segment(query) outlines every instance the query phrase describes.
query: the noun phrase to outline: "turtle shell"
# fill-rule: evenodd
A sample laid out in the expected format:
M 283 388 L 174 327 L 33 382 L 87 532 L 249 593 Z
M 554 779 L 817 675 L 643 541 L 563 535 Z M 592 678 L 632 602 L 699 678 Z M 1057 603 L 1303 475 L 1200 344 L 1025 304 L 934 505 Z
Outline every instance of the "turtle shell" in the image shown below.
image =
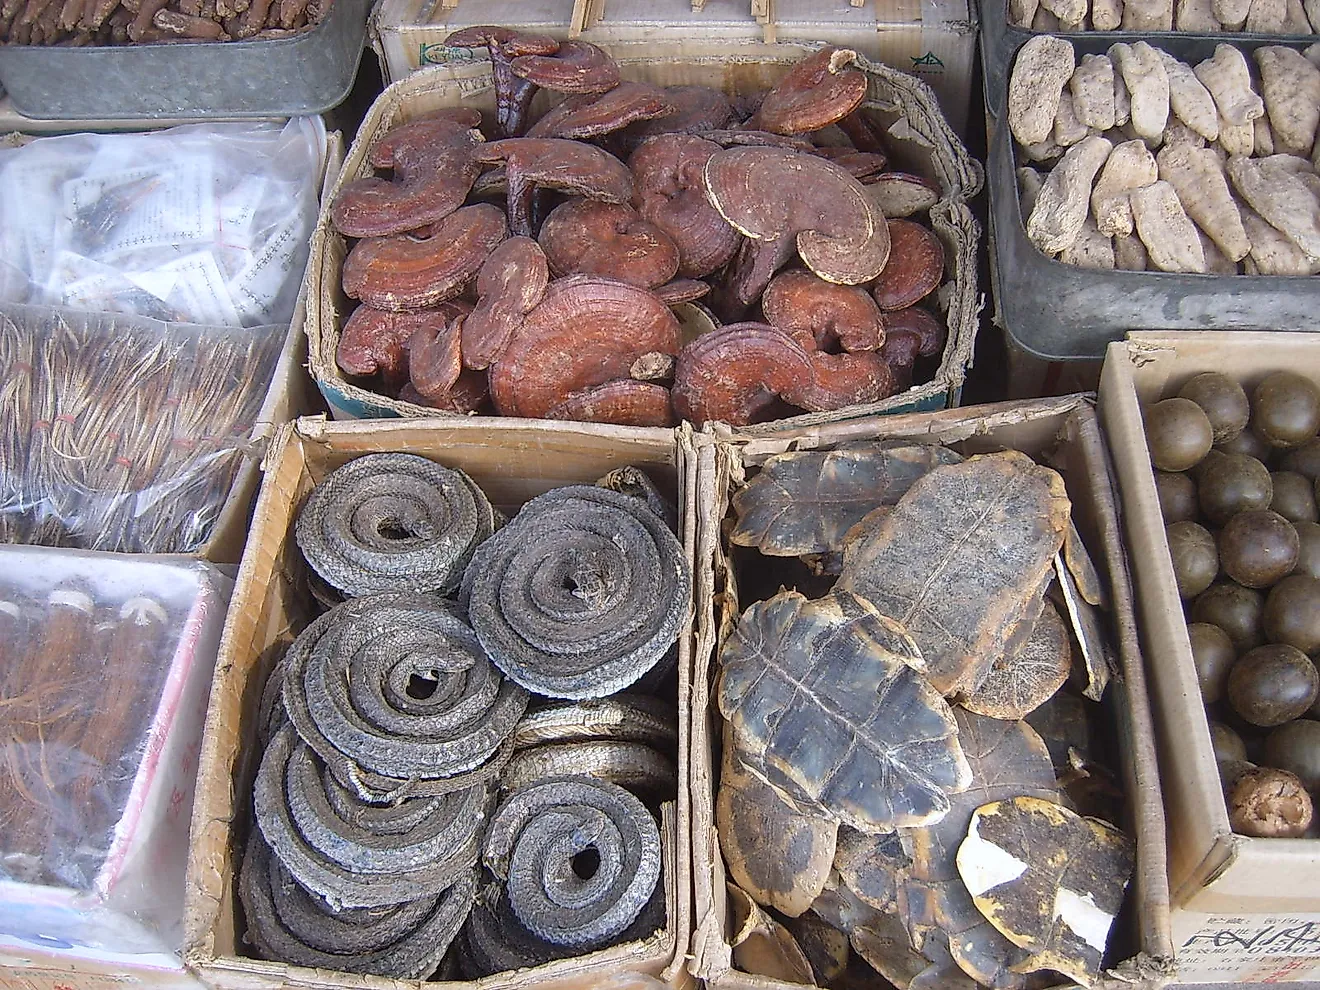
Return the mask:
M 851 953 L 848 935 L 809 911 L 800 916 L 789 920 L 785 925 L 809 961 L 817 986 L 831 985 L 842 978 L 846 971 Z
M 859 898 L 879 911 L 888 912 L 895 910 L 898 892 L 911 866 L 911 860 L 903 848 L 901 840 L 897 833 L 872 835 L 842 826 L 839 830 L 834 858 L 834 866 L 843 881 Z
M 1055 589 L 1064 606 L 1066 616 L 1078 645 L 1086 682 L 1083 691 L 1085 697 L 1097 701 L 1102 698 L 1115 664 L 1109 653 L 1108 643 L 1104 634 L 1099 609 L 1089 601 L 1071 569 L 1056 559 L 1055 570 L 1058 580 Z
M 1094 708 L 1070 689 L 1060 691 L 1028 715 L 1025 719 L 1042 738 L 1050 754 L 1057 776 L 1071 770 L 1070 749 L 1085 758 L 1090 758 L 1093 747 L 1091 722 Z
M 746 610 L 721 650 L 718 701 L 721 713 L 732 724 L 744 762 L 752 772 L 789 795 L 802 811 L 824 815 L 861 831 L 874 832 L 937 821 L 949 809 L 949 794 L 965 787 L 971 776 L 961 751 L 951 709 L 921 673 L 921 656 L 902 627 L 853 594 L 837 593 L 812 602 L 796 592 L 785 591 Z
M 1015 948 L 979 913 L 957 871 L 956 856 L 975 810 L 987 802 L 1023 795 L 1036 796 L 1051 800 L 1058 799 L 1053 766 L 1044 742 L 1026 722 L 987 718 L 959 708 L 955 710 L 959 737 L 972 770 L 972 780 L 967 789 L 950 797 L 951 809 L 940 822 L 903 832 L 905 846 L 912 858 L 912 866 L 899 894 L 899 906 L 914 945 L 922 951 L 930 934 L 942 931 L 947 936 L 950 953 L 962 970 L 983 984 L 1003 989 L 1025 987 L 1026 979 L 1008 968 L 1017 960 Z
M 931 968 L 931 961 L 911 948 L 901 920 L 896 915 L 880 915 L 870 923 L 856 928 L 848 938 L 855 952 L 883 977 L 901 990 L 909 988 L 917 977 Z M 967 982 L 948 985 L 947 990 L 973 990 L 975 984 L 964 976 L 950 960 L 949 964 L 956 976 Z
M 729 538 L 736 545 L 755 547 L 766 555 L 787 556 L 824 553 L 840 548 L 845 533 L 874 508 L 895 505 L 916 481 L 937 466 L 962 461 L 962 456 L 948 448 L 927 443 L 885 447 L 867 446 L 825 451 L 790 452 L 771 457 L 753 479 L 734 496 L 732 504 L 738 519 Z
M 978 910 L 1011 942 L 1033 954 L 1031 962 L 1018 967 L 1024 970 L 1054 969 L 1087 987 L 1098 977 L 1105 945 L 1134 865 L 1134 845 L 1114 825 L 1092 818 L 1083 818 L 1055 802 L 1024 796 L 985 804 L 975 811 L 957 855 L 957 868 Z
M 1063 554 L 1066 567 L 1084 600 L 1094 606 L 1104 606 L 1106 602 L 1104 585 L 1100 574 L 1075 525 L 1071 523 L 1064 537 Z
M 796 812 L 785 804 L 771 787 L 748 772 L 737 757 L 731 733 L 727 731 L 715 813 L 720 845 L 733 880 L 759 904 L 775 909 L 792 918 L 803 914 L 824 888 L 835 854 L 838 823 L 822 817 L 810 817 Z
M 734 965 L 741 971 L 790 983 L 811 985 L 812 972 L 809 960 L 788 929 L 768 914 L 745 891 L 730 882 L 726 887 L 733 920 L 733 935 L 730 941 Z
M 1068 525 L 1071 506 L 1060 475 L 1014 450 L 973 457 L 959 464 L 940 466 L 918 480 L 888 515 L 845 547 L 844 569 L 836 588 L 862 596 L 909 631 L 925 659 L 927 676 L 942 694 L 971 693 L 978 687 L 1036 593 L 1043 587 Z
M 1054 695 L 1066 681 L 1071 670 L 1072 656 L 1068 630 L 1058 612 L 1052 605 L 1046 605 L 1027 642 L 1016 655 L 1002 655 L 995 660 L 986 678 L 974 694 L 962 701 L 963 707 L 975 713 L 995 718 L 1017 720 L 1025 717 Z

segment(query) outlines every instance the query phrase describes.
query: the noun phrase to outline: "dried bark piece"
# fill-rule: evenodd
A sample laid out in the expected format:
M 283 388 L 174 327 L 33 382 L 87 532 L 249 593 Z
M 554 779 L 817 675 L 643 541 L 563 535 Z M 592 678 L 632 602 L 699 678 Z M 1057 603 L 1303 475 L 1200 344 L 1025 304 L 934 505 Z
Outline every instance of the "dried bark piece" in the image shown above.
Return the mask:
M 471 48 L 486 47 L 491 59 L 497 111 L 496 116 L 497 136 L 503 138 L 520 137 L 525 129 L 527 113 L 536 90 L 535 84 L 514 74 L 511 60 L 522 55 L 550 55 L 558 50 L 559 42 L 547 37 L 517 33 L 511 29 L 487 25 L 477 25 L 448 34 L 444 42 L 446 46 Z
M 867 88 L 866 75 L 859 70 L 848 67 L 857 60 L 857 53 L 849 49 L 826 46 L 797 63 L 789 72 L 765 97 L 756 113 L 747 124 L 749 129 L 759 129 L 784 135 L 803 134 L 818 130 L 836 122 L 857 108 L 865 97 Z
M 1249 124 L 1265 113 L 1264 102 L 1252 89 L 1250 70 L 1244 56 L 1238 49 L 1226 44 L 1218 44 L 1212 57 L 1197 64 L 1193 71 L 1213 97 L 1222 122 L 1237 126 Z
M 213 20 L 197 16 L 190 16 L 176 11 L 160 10 L 154 16 L 152 20 L 153 25 L 170 35 L 188 39 L 219 41 L 230 40 L 230 36 L 224 31 L 222 25 Z
M 314 489 L 299 513 L 294 535 L 310 566 L 333 587 L 350 597 L 385 591 L 449 591 L 456 587 L 476 545 L 491 535 L 499 522 L 496 512 L 474 482 L 462 471 L 445 467 L 423 457 L 399 453 L 378 453 L 358 457 L 334 471 Z
M 1114 93 L 1114 71 L 1112 63 L 1106 55 L 1087 54 L 1083 56 L 1069 80 L 1068 85 L 1072 98 L 1074 114 L 1080 123 L 1101 132 L 1109 130 L 1115 126 Z
M 511 67 L 515 75 L 545 89 L 571 94 L 604 93 L 620 84 L 619 68 L 610 56 L 597 46 L 581 41 L 561 42 L 554 54 L 530 54 L 520 55 L 512 60 Z
M 628 165 L 633 174 L 636 189 L 634 203 L 641 215 L 669 236 L 679 252 L 678 274 L 690 278 L 699 278 L 713 273 L 730 259 L 738 247 L 739 235 L 707 200 L 704 169 L 711 156 L 719 151 L 719 146 L 705 139 L 685 134 L 664 134 L 643 141 L 629 158 Z
M 661 875 L 660 835 L 655 822 L 640 800 L 621 787 L 588 778 L 560 777 L 513 792 L 499 805 L 491 820 L 483 853 L 484 864 L 505 883 L 511 911 L 523 926 L 539 939 L 584 951 L 604 945 L 627 929 L 639 916 L 652 897 Z M 575 874 L 573 858 L 589 850 L 597 853 L 599 866 L 587 884 Z
M 542 299 L 549 282 L 548 262 L 540 246 L 530 237 L 511 237 L 496 247 L 483 263 L 476 280 L 477 305 L 463 322 L 461 348 L 463 364 L 470 369 L 483 370 L 500 357 L 525 317 Z
M 726 220 L 750 239 L 772 243 L 793 243 L 806 265 L 824 280 L 845 284 L 857 284 L 871 280 L 882 271 L 889 256 L 889 233 L 886 223 L 861 186 L 847 171 L 821 158 L 777 148 L 744 147 L 725 150 L 711 156 L 704 169 L 708 198 Z
M 869 833 L 936 821 L 949 809 L 949 793 L 964 788 L 971 777 L 957 741 L 951 710 L 922 674 L 921 655 L 903 628 L 854 595 L 837 591 L 826 598 L 811 602 L 795 592 L 783 592 L 746 610 L 721 651 L 718 698 L 721 714 L 732 723 L 747 768 L 790 796 L 799 807 Z
M 658 297 L 643 289 L 613 280 L 580 275 L 556 280 L 549 285 L 541 302 L 524 318 L 500 358 L 490 366 L 490 386 L 496 407 L 502 415 L 542 417 L 576 392 L 628 377 L 630 367 L 639 356 L 649 353 L 678 354 L 681 330 L 672 313 Z
M 890 171 L 883 173 L 865 186 L 868 196 L 886 218 L 905 218 L 927 210 L 937 202 L 940 196 L 940 189 L 937 183 L 923 177 L 903 172 Z
M 773 279 L 762 296 L 761 305 L 768 322 L 789 334 L 807 350 L 831 349 L 836 345 L 849 352 L 875 350 L 883 344 L 885 332 L 883 314 L 866 290 L 859 287 L 839 285 L 825 281 L 806 271 L 792 270 L 780 274 Z
M 1097 979 L 1111 928 L 1133 869 L 1134 851 L 1132 842 L 1112 825 L 1095 819 L 1083 818 L 1056 803 L 1036 797 L 1026 796 L 986 803 L 975 811 L 957 855 L 958 869 L 978 908 L 1007 939 L 1032 953 L 1032 969 L 1051 969 L 1086 985 Z
M 1276 152 L 1309 157 L 1320 121 L 1320 70 L 1299 51 L 1283 46 L 1261 46 L 1253 54 L 1261 72 L 1261 88 Z
M 1157 158 L 1160 178 L 1172 186 L 1184 210 L 1220 249 L 1231 262 L 1237 262 L 1247 255 L 1251 247 L 1237 206 L 1229 189 L 1223 164 L 1212 150 L 1183 145 L 1162 148 Z
M 1054 695 L 1066 681 L 1071 670 L 1072 655 L 1068 631 L 1053 605 L 1046 605 L 1027 642 L 1019 653 L 1002 653 L 994 662 L 984 682 L 974 693 L 961 702 L 964 708 L 977 714 L 1003 719 L 1022 719 Z
M 855 448 L 826 451 L 802 451 L 776 455 L 767 460 L 760 472 L 735 494 L 732 503 L 737 519 L 728 539 L 736 545 L 756 547 L 761 553 L 774 556 L 795 556 L 840 550 L 846 533 L 876 507 L 896 505 L 914 483 L 938 466 L 962 461 L 961 455 L 941 445 L 913 444 L 878 448 Z
M 1169 113 L 1169 81 L 1167 71 L 1158 51 L 1143 40 L 1131 44 L 1119 43 L 1110 47 L 1109 55 L 1117 72 L 1121 73 L 1130 98 L 1130 124 L 1136 135 L 1154 144 L 1158 144 L 1166 127 Z M 1125 3 L 1125 16 L 1134 7 L 1133 3 Z M 1171 0 L 1158 0 L 1169 6 L 1171 15 Z
M 1257 160 L 1238 157 L 1229 158 L 1227 171 L 1239 195 L 1266 221 L 1281 231 L 1309 257 L 1320 258 L 1320 204 L 1282 158 L 1297 161 L 1286 155 Z
M 629 379 L 620 379 L 571 394 L 545 413 L 545 418 L 644 427 L 674 427 L 678 422 L 672 408 L 669 389 L 662 385 Z
M 529 501 L 506 527 L 479 547 L 464 577 L 464 594 L 474 630 L 493 662 L 517 683 L 546 696 L 573 699 L 603 697 L 631 685 L 659 663 L 676 638 L 690 605 L 691 575 L 677 539 L 662 520 L 636 498 L 592 486 L 577 485 L 556 489 Z
M 380 374 L 386 387 L 396 387 L 407 380 L 409 372 L 406 342 L 421 328 L 430 327 L 438 330 L 446 325 L 457 315 L 452 304 L 442 304 L 442 308 L 397 312 L 376 309 L 365 305 L 357 307 L 343 326 L 336 349 L 336 363 L 347 374 L 361 376 Z
M 1070 42 L 1047 34 L 1030 38 L 1019 50 L 1009 82 L 1007 111 L 1009 127 L 1015 139 L 1022 145 L 1040 144 L 1050 136 L 1062 91 L 1074 72 L 1076 55 Z
M 750 322 L 725 326 L 700 336 L 683 347 L 679 354 L 671 396 L 676 414 L 698 425 L 717 420 L 734 425 L 746 425 L 775 404 L 778 397 L 798 386 L 813 375 L 809 354 L 789 335 L 773 327 Z
M 407 592 L 355 598 L 326 612 L 303 632 L 284 656 L 284 703 L 296 731 L 342 785 L 367 802 L 381 802 L 464 790 L 499 771 L 504 748 L 527 703 L 527 692 L 500 677 L 455 604 L 433 595 Z
M 668 283 L 678 271 L 679 250 L 662 229 L 646 220 L 629 205 L 599 202 L 586 199 L 571 199 L 554 208 L 543 224 L 537 240 L 555 276 L 577 273 L 607 277 L 649 289 Z
M 889 219 L 888 223 L 891 248 L 889 261 L 873 285 L 872 292 L 881 309 L 888 311 L 908 308 L 922 300 L 939 286 L 944 276 L 944 248 L 938 237 L 926 227 L 909 220 Z
M 794 918 L 803 915 L 823 889 L 835 856 L 837 822 L 795 812 L 767 784 L 747 771 L 737 757 L 733 732 L 726 726 L 724 751 L 715 814 L 721 850 L 733 880 L 758 903 Z
M 570 97 L 543 117 L 526 132 L 528 137 L 566 138 L 583 140 L 617 131 L 636 121 L 650 120 L 672 114 L 676 108 L 666 99 L 662 89 L 641 83 L 625 80 L 603 94 Z
M 976 456 L 960 464 L 941 466 L 917 481 L 887 517 L 845 550 L 845 567 L 837 587 L 863 596 L 906 628 L 922 652 L 930 682 L 945 696 L 977 689 L 1009 627 L 1046 578 L 1069 522 L 1070 503 L 1059 475 L 1015 451 Z
M 426 236 L 406 234 L 364 238 L 353 247 L 344 263 L 343 287 L 346 294 L 378 309 L 399 310 L 426 308 L 457 296 L 476 275 L 491 252 L 509 234 L 504 215 L 497 207 L 485 204 L 460 208 L 435 224 Z
M 968 788 L 950 797 L 950 810 L 940 821 L 904 834 L 905 848 L 912 856 L 912 866 L 899 894 L 900 916 L 904 918 L 913 946 L 922 951 L 943 932 L 947 934 L 948 948 L 960 968 L 985 985 L 1011 987 L 1024 985 L 1026 981 L 1009 970 L 1020 954 L 978 911 L 959 874 L 955 857 L 976 809 L 989 802 L 1027 795 L 1055 801 L 1058 797 L 1053 766 L 1043 741 L 1027 723 L 986 718 L 954 707 L 959 739 L 973 774 Z
M 435 970 L 466 919 L 477 885 L 476 870 L 469 870 L 439 895 L 386 910 L 334 912 L 298 885 L 271 854 L 259 834 L 254 832 L 248 843 L 239 876 L 239 893 L 248 927 L 246 936 L 262 958 L 303 966 L 411 980 L 422 980 Z
M 415 798 L 383 808 L 368 804 L 337 783 L 318 763 L 288 723 L 274 735 L 264 753 L 254 789 L 254 817 L 264 839 L 284 867 L 304 887 L 320 896 L 331 908 L 380 907 L 436 896 L 476 865 L 481 845 L 481 824 L 492 803 L 486 786 L 480 785 L 439 797 Z
M 1027 220 L 1026 228 L 1029 239 L 1045 254 L 1054 255 L 1070 246 L 1076 239 L 1085 220 L 1094 178 L 1110 155 L 1112 144 L 1102 136 L 1089 137 L 1067 150 L 1061 163 L 1051 171 Z
M 1135 228 L 1147 250 L 1151 264 L 1162 271 L 1204 273 L 1207 269 L 1196 227 L 1186 213 L 1173 186 L 1166 181 L 1158 181 L 1132 192 L 1130 197 Z
M 615 203 L 629 203 L 633 194 L 632 177 L 625 165 L 607 152 L 585 143 L 556 138 L 514 138 L 484 143 L 471 151 L 471 156 L 476 161 L 488 164 L 504 163 L 510 229 L 515 236 L 532 236 L 531 209 L 532 195 L 536 188 L 551 188 L 597 200 Z

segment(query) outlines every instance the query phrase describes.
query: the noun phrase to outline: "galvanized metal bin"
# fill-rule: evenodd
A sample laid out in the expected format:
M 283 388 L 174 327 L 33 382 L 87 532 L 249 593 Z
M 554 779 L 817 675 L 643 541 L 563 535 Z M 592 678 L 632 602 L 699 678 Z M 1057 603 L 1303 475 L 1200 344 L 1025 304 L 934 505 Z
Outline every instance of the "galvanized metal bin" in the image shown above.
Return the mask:
M 1033 356 L 1049 361 L 1100 360 L 1108 343 L 1122 339 L 1129 330 L 1152 329 L 1204 330 L 1221 329 L 1320 330 L 1320 277 L 1180 274 L 1151 271 L 1094 270 L 1065 264 L 1042 253 L 1027 238 L 1015 172 L 1017 161 L 1011 133 L 1006 125 L 994 128 L 987 167 L 991 196 L 992 274 L 997 321 L 1013 343 Z M 1216 44 L 1232 41 L 1246 53 L 1266 44 L 1304 48 L 1307 41 L 1263 35 L 1240 41 L 1230 35 L 1171 33 L 1151 41 L 1179 59 L 1194 63 L 1212 55 Z M 1070 35 L 1078 55 L 1104 52 L 1111 43 L 1140 36 L 1103 32 Z M 996 96 L 1001 107 L 1007 90 L 1007 74 Z
M 371 0 L 336 0 L 328 17 L 313 29 L 291 37 L 261 40 L 77 47 L 0 46 L 0 80 L 17 111 L 30 118 L 74 120 L 187 117 L 283 117 L 322 113 L 341 103 L 351 90 L 364 47 Z

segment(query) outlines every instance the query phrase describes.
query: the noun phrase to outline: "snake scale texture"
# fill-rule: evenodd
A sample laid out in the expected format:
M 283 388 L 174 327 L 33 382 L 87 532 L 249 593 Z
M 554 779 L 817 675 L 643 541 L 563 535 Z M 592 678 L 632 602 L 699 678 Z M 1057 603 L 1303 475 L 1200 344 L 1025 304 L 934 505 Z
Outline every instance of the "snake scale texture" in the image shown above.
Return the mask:
M 510 679 L 539 694 L 573 700 L 603 697 L 623 690 L 656 666 L 674 642 L 688 612 L 691 595 L 691 574 L 676 536 L 643 499 L 594 486 L 580 485 L 558 488 L 530 500 L 510 523 L 478 547 L 464 576 L 462 593 L 473 629 L 492 660 Z
M 332 472 L 310 494 L 296 521 L 295 538 L 308 563 L 325 582 L 349 598 L 387 591 L 452 591 L 458 584 L 475 547 L 493 533 L 503 520 L 477 485 L 461 470 L 447 468 L 421 456 L 401 453 L 378 453 L 360 456 Z

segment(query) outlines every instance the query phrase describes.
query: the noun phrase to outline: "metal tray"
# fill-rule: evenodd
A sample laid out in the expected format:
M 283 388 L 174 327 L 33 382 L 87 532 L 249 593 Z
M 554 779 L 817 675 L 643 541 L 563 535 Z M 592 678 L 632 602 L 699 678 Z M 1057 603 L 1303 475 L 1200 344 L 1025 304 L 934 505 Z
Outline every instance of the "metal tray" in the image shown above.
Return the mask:
M 997 119 L 1002 110 L 1010 67 L 1024 42 L 1041 33 L 1007 24 L 1007 0 L 983 0 L 981 8 L 980 43 L 988 114 Z M 1178 43 L 1208 39 L 1229 44 L 1248 43 L 1254 48 L 1260 45 L 1298 42 L 1304 45 L 1320 40 L 1320 35 L 1269 35 L 1243 32 L 1206 34 L 1190 32 L 1134 32 L 1119 31 L 1053 32 L 1055 36 L 1071 41 L 1078 53 L 1101 53 L 1114 43 L 1130 43 L 1142 40 L 1176 55 Z M 1205 57 L 1213 54 L 1213 45 Z
M 29 118 L 66 120 L 135 119 L 191 117 L 282 117 L 322 113 L 341 103 L 351 90 L 364 48 L 371 0 L 335 0 L 328 17 L 313 29 L 292 37 L 262 40 L 81 47 L 0 46 L 0 82 L 9 93 L 14 108 Z
M 1150 329 L 1221 330 L 1238 329 L 1320 331 L 1320 276 L 1235 276 L 1095 270 L 1064 264 L 1043 254 L 1027 239 L 1015 173 L 1017 161 L 1008 126 L 995 127 L 988 164 L 993 252 L 992 275 L 997 321 L 1016 345 L 1038 358 L 1054 361 L 1103 359 L 1107 343 L 1122 339 L 1129 330 Z M 1214 35 L 1178 38 L 1182 45 L 1165 45 L 1176 57 L 1208 58 L 1216 40 Z M 1115 36 L 1104 34 L 1095 39 L 1090 50 L 1102 50 Z M 1284 43 L 1275 38 L 1243 47 Z M 1079 55 L 1089 48 L 1078 42 Z

